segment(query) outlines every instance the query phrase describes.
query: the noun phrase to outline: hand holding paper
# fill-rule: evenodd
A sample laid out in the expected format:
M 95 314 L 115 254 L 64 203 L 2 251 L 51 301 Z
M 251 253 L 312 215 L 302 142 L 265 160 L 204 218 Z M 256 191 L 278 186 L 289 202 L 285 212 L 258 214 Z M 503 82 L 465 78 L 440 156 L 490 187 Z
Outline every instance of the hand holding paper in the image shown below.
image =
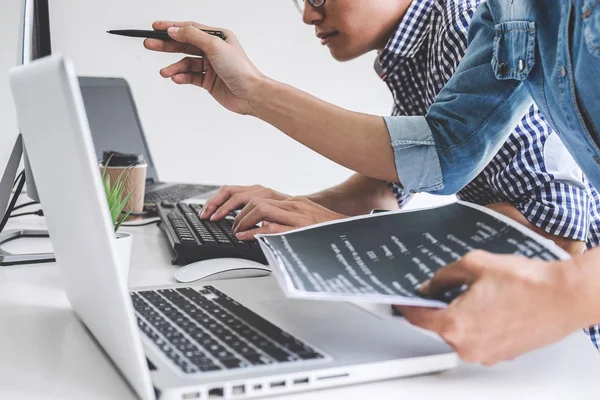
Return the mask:
M 513 255 L 499 255 L 481 251 L 472 251 L 459 261 L 439 270 L 427 288 L 427 294 L 434 296 L 462 282 L 469 283 L 469 290 L 450 304 L 446 309 L 437 309 L 400 306 L 399 310 L 409 322 L 435 332 L 451 345 L 463 360 L 491 365 L 554 342 L 581 327 L 577 314 L 577 296 L 572 295 L 579 289 L 569 287 L 567 274 L 571 273 L 565 261 L 549 263 Z M 573 316 L 569 320 L 556 323 L 556 315 Z M 542 330 L 530 329 L 533 326 L 551 327 Z

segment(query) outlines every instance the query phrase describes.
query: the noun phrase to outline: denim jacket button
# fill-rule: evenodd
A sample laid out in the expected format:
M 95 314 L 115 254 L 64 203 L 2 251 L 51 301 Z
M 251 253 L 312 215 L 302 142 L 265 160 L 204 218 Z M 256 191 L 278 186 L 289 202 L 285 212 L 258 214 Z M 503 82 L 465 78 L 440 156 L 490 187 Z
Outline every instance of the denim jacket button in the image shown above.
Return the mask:
M 525 69 L 525 64 L 524 60 L 520 59 L 518 62 L 518 71 L 521 72 Z
M 563 66 L 561 66 L 559 70 L 559 74 L 560 78 L 564 78 L 567 74 L 566 68 Z
M 508 68 L 506 64 L 504 63 L 500 63 L 498 66 L 498 73 L 502 75 L 504 75 L 508 72 Z

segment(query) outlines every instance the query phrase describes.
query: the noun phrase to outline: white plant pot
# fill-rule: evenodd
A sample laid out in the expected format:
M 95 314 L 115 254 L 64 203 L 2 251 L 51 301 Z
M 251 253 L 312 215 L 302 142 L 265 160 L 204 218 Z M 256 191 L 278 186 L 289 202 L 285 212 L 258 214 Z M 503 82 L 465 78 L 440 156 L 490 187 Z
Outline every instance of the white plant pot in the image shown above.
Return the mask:
M 115 242 L 117 250 L 117 254 L 119 265 L 120 270 L 126 282 L 127 282 L 128 278 L 130 263 L 132 243 L 132 235 L 128 233 L 121 232 L 117 232 Z

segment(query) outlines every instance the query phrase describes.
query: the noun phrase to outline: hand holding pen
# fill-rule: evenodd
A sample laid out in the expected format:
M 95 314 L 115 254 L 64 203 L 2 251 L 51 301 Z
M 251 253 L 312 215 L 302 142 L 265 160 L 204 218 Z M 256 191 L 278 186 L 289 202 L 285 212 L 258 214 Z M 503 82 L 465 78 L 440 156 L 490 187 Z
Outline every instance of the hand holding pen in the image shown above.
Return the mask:
M 128 29 L 124 30 L 110 30 L 106 33 L 117 35 L 129 37 L 144 38 L 149 38 L 162 40 L 166 41 L 171 39 L 166 30 L 143 30 Z M 210 35 L 217 36 L 223 40 L 227 39 L 222 31 L 216 30 L 200 29 L 204 32 Z
M 246 115 L 252 113 L 251 98 L 258 93 L 257 86 L 266 81 L 265 76 L 252 64 L 235 35 L 231 32 L 192 22 L 155 21 L 152 26 L 154 30 L 162 31 L 166 30 L 171 40 L 158 40 L 150 37 L 144 41 L 144 46 L 148 49 L 153 51 L 171 53 L 178 53 L 186 55 L 179 61 L 160 70 L 161 77 L 168 78 L 178 84 L 189 84 L 201 87 L 206 90 L 222 105 L 231 111 Z M 213 31 L 218 30 L 223 32 L 226 40 L 219 40 L 215 36 L 207 34 L 205 30 Z

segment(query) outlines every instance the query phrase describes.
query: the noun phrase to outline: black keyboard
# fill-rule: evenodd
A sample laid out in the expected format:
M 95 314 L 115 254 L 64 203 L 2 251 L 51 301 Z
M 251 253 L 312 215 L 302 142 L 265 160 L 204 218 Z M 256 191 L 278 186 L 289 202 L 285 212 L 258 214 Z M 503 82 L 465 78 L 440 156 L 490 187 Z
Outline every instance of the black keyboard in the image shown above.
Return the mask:
M 268 264 L 257 241 L 240 241 L 232 234 L 232 224 L 235 217 L 232 213 L 221 221 L 213 222 L 199 219 L 199 214 L 203 205 L 195 204 L 162 202 L 156 206 L 161 220 L 161 227 L 166 234 L 171 246 L 176 254 L 173 264 L 183 264 L 206 259 L 231 257 L 247 259 Z
M 161 349 L 164 354 L 185 373 L 199 373 L 267 365 L 325 359 L 324 355 L 309 345 L 289 334 L 211 286 L 206 286 L 198 290 L 190 288 L 144 291 L 131 294 L 139 328 Z
M 177 202 L 194 197 L 219 188 L 216 186 L 212 186 L 193 184 L 175 184 L 161 189 L 159 189 L 146 193 L 144 201 L 146 203 L 158 204 L 164 201 L 171 202 Z

